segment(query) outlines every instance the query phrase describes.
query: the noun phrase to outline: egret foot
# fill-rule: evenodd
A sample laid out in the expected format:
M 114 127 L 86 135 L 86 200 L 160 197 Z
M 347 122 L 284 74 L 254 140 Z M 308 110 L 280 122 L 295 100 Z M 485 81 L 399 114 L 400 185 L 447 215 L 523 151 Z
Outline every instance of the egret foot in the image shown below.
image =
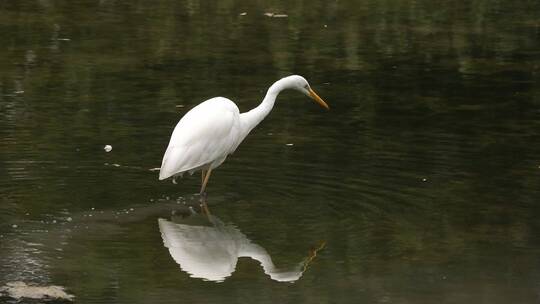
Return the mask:
M 201 203 L 202 201 L 206 201 L 207 199 L 207 192 L 201 192 L 199 193 L 200 199 Z

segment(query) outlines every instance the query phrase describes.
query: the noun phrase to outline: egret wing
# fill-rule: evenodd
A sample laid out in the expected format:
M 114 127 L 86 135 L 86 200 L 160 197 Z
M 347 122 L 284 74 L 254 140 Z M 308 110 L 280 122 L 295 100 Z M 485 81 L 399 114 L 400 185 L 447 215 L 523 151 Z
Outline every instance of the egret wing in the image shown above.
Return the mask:
M 160 180 L 164 179 L 173 175 L 200 167 L 225 158 L 236 145 L 239 127 L 239 111 L 235 104 L 230 100 L 223 98 L 213 98 L 200 104 L 188 112 L 178 123 L 173 132 L 167 149 L 164 156 L 160 172 Z

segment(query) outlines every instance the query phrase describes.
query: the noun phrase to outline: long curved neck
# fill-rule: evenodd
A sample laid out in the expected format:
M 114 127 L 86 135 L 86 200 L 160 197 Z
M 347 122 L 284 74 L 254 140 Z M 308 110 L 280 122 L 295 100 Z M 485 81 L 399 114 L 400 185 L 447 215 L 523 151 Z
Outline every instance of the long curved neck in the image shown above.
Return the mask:
M 245 134 L 243 134 L 244 137 L 255 127 L 269 114 L 273 107 L 276 99 L 279 93 L 283 90 L 287 88 L 287 78 L 283 78 L 275 82 L 268 90 L 263 100 L 260 105 L 253 109 L 247 112 L 240 114 L 240 121 L 242 125 L 242 129 Z

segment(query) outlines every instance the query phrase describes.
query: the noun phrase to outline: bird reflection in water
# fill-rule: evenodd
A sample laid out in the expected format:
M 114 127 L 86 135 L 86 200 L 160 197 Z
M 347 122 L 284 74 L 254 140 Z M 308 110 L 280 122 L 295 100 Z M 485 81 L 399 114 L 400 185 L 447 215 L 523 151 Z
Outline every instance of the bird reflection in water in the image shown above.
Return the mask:
M 316 249 L 311 250 L 308 256 L 298 264 L 288 269 L 276 268 L 268 252 L 262 247 L 250 241 L 242 232 L 232 225 L 223 223 L 219 218 L 208 213 L 204 214 L 196 213 L 192 207 L 179 215 L 173 215 L 170 221 L 162 218 L 158 219 L 159 227 L 164 244 L 172 257 L 182 270 L 189 273 L 191 277 L 212 281 L 222 282 L 235 271 L 238 258 L 247 257 L 259 261 L 265 273 L 273 280 L 281 282 L 293 282 L 299 279 L 320 250 L 326 245 L 323 241 Z

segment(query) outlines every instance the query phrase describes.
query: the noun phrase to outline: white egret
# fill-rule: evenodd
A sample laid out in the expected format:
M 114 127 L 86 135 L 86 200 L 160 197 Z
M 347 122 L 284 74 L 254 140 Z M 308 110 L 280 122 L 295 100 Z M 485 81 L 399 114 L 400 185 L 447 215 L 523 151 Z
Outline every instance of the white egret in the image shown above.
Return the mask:
M 276 81 L 268 90 L 262 102 L 256 108 L 241 114 L 236 104 L 232 101 L 223 97 L 217 97 L 206 100 L 193 108 L 182 117 L 176 126 L 171 136 L 169 144 L 163 158 L 159 176 L 159 181 L 172 176 L 175 177 L 186 172 L 192 173 L 198 170 L 202 170 L 202 179 L 201 194 L 204 192 L 212 170 L 221 165 L 229 154 L 233 153 L 238 146 L 254 127 L 258 125 L 269 113 L 273 107 L 278 94 L 285 89 L 293 89 L 301 92 L 310 97 L 325 108 L 329 109 L 328 105 L 313 91 L 304 77 L 296 75 L 292 75 Z

